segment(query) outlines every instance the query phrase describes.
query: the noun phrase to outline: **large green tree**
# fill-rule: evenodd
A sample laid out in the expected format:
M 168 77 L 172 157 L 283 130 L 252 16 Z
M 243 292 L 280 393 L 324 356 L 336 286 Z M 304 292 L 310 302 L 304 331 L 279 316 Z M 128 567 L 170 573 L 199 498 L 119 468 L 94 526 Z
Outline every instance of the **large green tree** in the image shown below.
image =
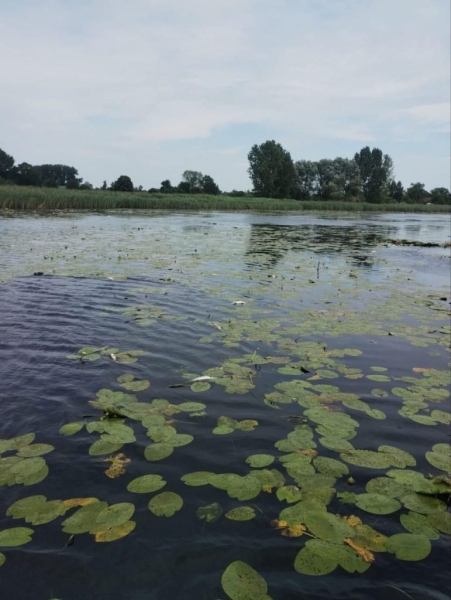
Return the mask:
M 125 175 L 121 175 L 116 181 L 111 184 L 111 189 L 114 191 L 133 192 L 134 190 L 133 184 L 131 179 L 130 177 Z
M 272 140 L 259 145 L 254 145 L 248 155 L 249 165 L 248 172 L 253 183 L 255 194 L 262 197 L 275 198 L 287 198 L 292 195 L 295 184 L 295 171 L 292 159 L 290 153 L 284 149 L 281 145 Z
M 451 194 L 449 189 L 443 187 L 435 188 L 430 191 L 430 201 L 435 204 L 440 204 L 442 205 L 451 204 Z
M 9 155 L 4 151 L 0 147 L 0 177 L 6 179 L 10 179 L 12 175 L 13 170 L 15 161 L 13 157 Z
M 429 200 L 430 196 L 429 192 L 425 188 L 425 184 L 420 182 L 412 183 L 410 187 L 406 190 L 405 195 L 405 199 L 408 203 L 419 204 L 425 203 Z
M 390 156 L 386 154 L 384 155 L 380 149 L 376 148 L 371 149 L 367 146 L 354 155 L 354 159 L 359 167 L 362 181 L 363 194 L 365 201 L 372 203 L 380 203 L 385 201 L 388 195 L 388 187 L 390 182 L 393 177 L 393 162 Z

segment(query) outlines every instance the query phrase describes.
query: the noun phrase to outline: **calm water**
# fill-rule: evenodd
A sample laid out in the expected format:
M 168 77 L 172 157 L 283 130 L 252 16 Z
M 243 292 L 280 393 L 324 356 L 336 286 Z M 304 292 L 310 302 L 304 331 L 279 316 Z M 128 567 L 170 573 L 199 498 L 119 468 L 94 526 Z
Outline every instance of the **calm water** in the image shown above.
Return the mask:
M 309 358 L 292 354 L 287 340 L 324 342 L 328 349 L 359 349 L 362 354 L 335 359 L 343 367 L 337 378 L 312 379 L 312 385 L 327 384 L 354 395 L 387 416 L 383 421 L 338 405 L 360 423 L 356 437 L 351 442 L 355 448 L 375 450 L 385 443 L 413 454 L 420 474 L 444 475 L 424 459 L 433 444 L 450 442 L 450 427 L 442 423 L 427 427 L 398 414 L 403 400 L 391 392 L 395 386 L 408 387 L 399 378 L 412 376 L 414 367 L 449 371 L 449 334 L 440 328 L 449 324 L 449 250 L 389 246 L 387 237 L 442 242 L 450 240 L 450 221 L 443 215 L 323 216 L 227 214 L 153 214 L 133 212 L 92 215 L 9 216 L 0 220 L 0 440 L 35 431 L 36 442 L 52 444 L 56 449 L 45 457 L 50 474 L 39 484 L 3 486 L 0 491 L 0 529 L 29 525 L 35 532 L 31 543 L 15 548 L 0 548 L 7 560 L 0 568 L 0 598 L 20 600 L 107 600 L 225 599 L 220 576 L 229 564 L 240 559 L 255 568 L 268 582 L 268 594 L 275 600 L 309 599 L 450 598 L 449 534 L 432 541 L 431 555 L 419 562 L 400 561 L 389 553 L 378 553 L 368 572 L 350 574 L 340 568 L 321 578 L 296 573 L 292 565 L 306 538 L 284 538 L 268 524 L 287 506 L 272 493 L 261 492 L 256 498 L 241 503 L 213 486 L 187 487 L 180 477 L 194 471 L 249 474 L 248 455 L 264 453 L 277 457 L 271 467 L 282 471 L 288 485 L 294 483 L 278 458 L 284 454 L 273 446 L 297 425 L 290 417 L 302 418 L 304 408 L 295 402 L 274 408 L 263 401 L 280 383 L 294 378 L 278 371 L 282 363 L 253 364 L 248 357 L 252 386 L 244 393 L 230 393 L 218 384 L 203 392 L 168 386 L 184 381 L 184 374 L 199 375 L 232 359 L 250 355 L 283 357 L 294 362 Z M 162 397 L 175 405 L 191 400 L 206 404 L 205 416 L 175 415 L 177 432 L 192 435 L 195 440 L 161 461 L 146 461 L 143 450 L 151 443 L 139 421 L 125 421 L 135 430 L 136 440 L 120 449 L 130 460 L 126 473 L 115 479 L 106 478 L 104 456 L 90 456 L 87 449 L 99 437 L 84 430 L 68 438 L 57 433 L 64 423 L 95 420 L 101 413 L 88 404 L 102 388 L 122 391 L 116 379 L 125 372 L 150 381 L 149 389 L 135 393 L 141 403 Z M 82 534 L 67 548 L 68 534 L 62 532 L 63 516 L 45 525 L 32 526 L 4 515 L 13 501 L 39 493 L 51 500 L 91 496 L 112 503 L 133 502 L 136 527 L 128 537 L 109 543 L 95 543 L 92 535 Z M 170 518 L 153 516 L 147 506 L 153 494 L 132 494 L 125 489 L 132 478 L 151 473 L 161 474 L 168 483 L 162 491 L 176 491 L 184 500 L 183 508 Z M 356 515 L 386 536 L 405 532 L 398 518 L 406 509 L 386 515 L 369 514 L 334 497 L 327 510 L 332 514 Z M 146 351 L 134 364 L 121 364 L 106 356 L 92 363 L 66 359 L 85 345 Z M 226 512 L 240 504 L 257 508 L 255 520 L 234 522 L 224 517 L 211 524 L 197 518 L 196 510 L 217 501 Z M 342 476 L 334 489 L 363 494 L 367 481 L 386 472 L 348 464 L 356 484 L 351 488 Z M 212 431 L 220 416 L 259 421 L 256 429 L 215 436 Z M 385 367 L 388 381 L 368 380 L 372 366 Z M 155 322 L 142 327 L 136 317 L 151 306 Z M 319 455 L 340 460 L 339 454 L 318 444 Z M 345 367 L 361 370 L 361 378 L 344 377 Z M 449 398 L 426 409 L 451 410 Z M 374 387 L 387 391 L 386 398 L 371 394 Z M 314 364 L 309 373 L 295 378 L 306 380 L 316 374 Z M 140 311 L 121 312 L 139 305 Z

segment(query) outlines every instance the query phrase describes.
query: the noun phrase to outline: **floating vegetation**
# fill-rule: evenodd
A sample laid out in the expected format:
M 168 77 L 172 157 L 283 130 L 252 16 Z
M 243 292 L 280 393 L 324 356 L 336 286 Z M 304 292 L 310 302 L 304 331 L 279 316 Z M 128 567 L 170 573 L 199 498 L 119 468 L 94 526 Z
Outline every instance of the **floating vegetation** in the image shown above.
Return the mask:
M 217 422 L 217 426 L 213 429 L 213 433 L 217 435 L 224 435 L 232 433 L 236 430 L 245 431 L 252 431 L 258 426 L 258 422 L 255 420 L 246 420 L 238 421 L 229 417 L 225 416 L 220 416 Z
M 196 511 L 196 515 L 199 519 L 204 520 L 208 523 L 213 523 L 220 519 L 223 513 L 222 507 L 217 503 L 213 503 L 208 505 L 199 507 Z M 225 515 L 228 516 L 229 512 Z
M 174 492 L 164 492 L 152 498 L 149 503 L 149 510 L 155 515 L 161 517 L 171 517 L 183 507 L 183 498 Z
M 252 567 L 241 561 L 235 561 L 228 566 L 222 575 L 221 580 L 222 587 L 224 591 L 231 600 L 272 600 L 267 594 L 268 588 L 265 580 Z

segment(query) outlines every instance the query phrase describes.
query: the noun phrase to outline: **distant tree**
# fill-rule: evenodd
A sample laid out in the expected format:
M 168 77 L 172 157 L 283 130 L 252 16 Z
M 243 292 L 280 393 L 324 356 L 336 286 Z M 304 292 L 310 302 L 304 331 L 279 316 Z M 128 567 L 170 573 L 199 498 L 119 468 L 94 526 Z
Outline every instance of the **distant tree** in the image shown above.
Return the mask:
M 233 189 L 232 191 L 227 193 L 228 196 L 233 197 L 245 197 L 246 195 L 247 194 L 243 191 Z
M 148 193 L 152 194 L 156 193 L 160 193 L 161 191 L 160 189 L 152 187 L 148 191 Z
M 106 191 L 108 188 L 107 182 L 108 181 L 104 180 L 102 185 L 100 189 L 104 191 Z
M 392 180 L 389 185 L 389 196 L 393 201 L 398 202 L 402 202 L 404 199 L 404 189 L 402 184 L 401 181 L 396 182 L 395 180 Z
M 91 190 L 93 189 L 93 185 L 88 181 L 86 181 L 80 184 L 78 189 L 83 190 Z
M 182 175 L 182 182 L 186 182 L 189 186 L 189 193 L 198 193 L 202 191 L 203 175 L 201 172 L 189 170 L 185 170 Z
M 177 187 L 179 192 L 188 194 L 191 192 L 191 188 L 190 184 L 186 181 L 181 181 Z
M 429 200 L 430 196 L 429 192 L 425 188 L 425 184 L 418 182 L 416 183 L 412 183 L 410 187 L 406 191 L 405 195 L 405 199 L 408 203 L 412 203 L 421 204 L 426 202 Z
M 4 179 L 10 179 L 12 175 L 12 169 L 13 171 L 15 161 L 13 157 L 1 149 L 0 150 L 0 177 Z
M 68 189 L 87 189 L 82 187 L 84 184 L 82 183 L 82 179 L 80 182 L 78 179 L 71 179 L 67 182 L 66 187 Z
M 361 192 L 361 181 L 359 167 L 354 160 L 338 157 L 334 159 L 325 159 L 315 162 L 302 160 L 295 163 L 296 176 L 295 197 L 298 199 L 306 199 L 315 197 L 319 199 L 329 199 L 352 200 L 358 199 Z
M 430 201 L 435 204 L 445 205 L 447 204 L 451 204 L 451 194 L 449 189 L 443 187 L 435 188 L 430 191 Z
M 281 145 L 272 140 L 259 145 L 254 145 L 248 155 L 248 159 L 250 164 L 248 172 L 253 183 L 255 194 L 262 197 L 275 198 L 286 198 L 291 196 L 295 183 L 295 171 L 292 159 L 290 153 L 284 149 Z
M 125 175 L 121 175 L 116 181 L 112 183 L 111 188 L 113 191 L 132 192 L 134 191 L 134 189 L 132 181 L 129 177 Z
M 208 175 L 204 175 L 202 179 L 202 191 L 206 194 L 217 195 L 221 193 L 221 191 L 218 185 L 217 185 L 212 177 Z
M 315 194 L 316 189 L 318 174 L 317 162 L 302 160 L 297 162 L 294 164 L 296 175 L 296 191 L 295 195 L 297 199 L 309 199 Z
M 49 187 L 67 186 L 69 182 L 74 180 L 81 184 L 82 178 L 78 178 L 78 170 L 75 168 L 67 165 L 57 164 L 44 164 L 35 166 L 35 167 L 40 173 L 40 177 L 44 186 Z
M 386 199 L 388 192 L 388 186 L 393 174 L 393 162 L 390 156 L 386 154 L 384 156 L 380 149 L 376 148 L 371 149 L 367 146 L 358 153 L 356 153 L 354 159 L 360 170 L 360 176 L 362 180 L 363 193 L 365 201 L 373 203 L 381 203 Z
M 12 176 L 14 180 L 17 185 L 34 186 L 40 186 L 41 184 L 40 174 L 38 170 L 29 163 L 24 162 L 14 167 Z
M 171 184 L 170 180 L 165 180 L 161 182 L 161 186 L 160 191 L 164 193 L 171 193 L 173 192 L 173 188 Z

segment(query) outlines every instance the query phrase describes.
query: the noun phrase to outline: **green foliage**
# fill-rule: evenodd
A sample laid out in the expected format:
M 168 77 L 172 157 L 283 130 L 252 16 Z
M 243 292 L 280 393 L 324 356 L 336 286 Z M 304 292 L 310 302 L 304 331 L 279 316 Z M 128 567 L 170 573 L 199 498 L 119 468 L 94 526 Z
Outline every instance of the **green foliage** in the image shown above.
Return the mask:
M 111 184 L 112 191 L 119 192 L 133 192 L 134 190 L 132 181 L 129 177 L 125 175 L 121 175 L 116 181 Z
M 290 154 L 279 144 L 272 140 L 259 145 L 254 145 L 248 155 L 248 159 L 250 164 L 248 171 L 254 186 L 254 193 L 259 196 L 270 198 L 287 198 L 291 195 L 295 180 L 295 172 L 293 163 Z
M 393 161 L 386 153 L 384 156 L 380 149 L 376 148 L 371 149 L 367 146 L 354 155 L 354 159 L 360 170 L 360 174 L 362 181 L 363 196 L 367 202 L 380 204 L 384 202 L 388 195 L 388 187 L 392 176 L 393 166 Z

